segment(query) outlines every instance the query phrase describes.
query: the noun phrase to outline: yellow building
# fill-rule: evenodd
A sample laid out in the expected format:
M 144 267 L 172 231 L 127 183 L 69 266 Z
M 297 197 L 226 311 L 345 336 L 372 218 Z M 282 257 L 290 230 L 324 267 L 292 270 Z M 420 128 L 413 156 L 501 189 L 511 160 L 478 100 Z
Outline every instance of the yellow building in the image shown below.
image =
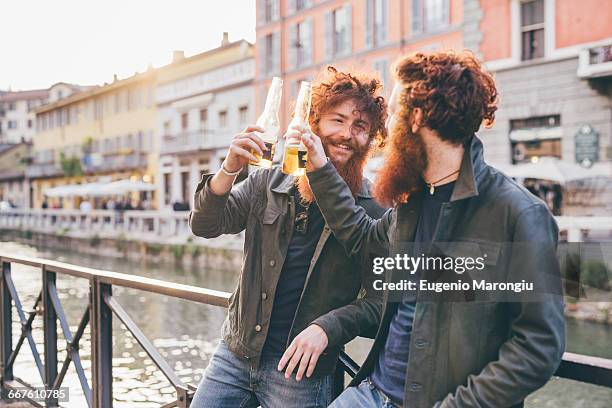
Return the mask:
M 36 109 L 36 133 L 33 138 L 33 164 L 25 171 L 31 182 L 34 208 L 41 208 L 44 191 L 48 188 L 64 185 L 123 179 L 141 180 L 152 183 L 157 172 L 157 148 L 155 140 L 156 110 L 154 98 L 157 71 L 151 70 L 122 80 L 115 79 L 112 83 L 73 95 Z M 73 208 L 78 205 L 78 198 L 62 202 L 63 208 Z

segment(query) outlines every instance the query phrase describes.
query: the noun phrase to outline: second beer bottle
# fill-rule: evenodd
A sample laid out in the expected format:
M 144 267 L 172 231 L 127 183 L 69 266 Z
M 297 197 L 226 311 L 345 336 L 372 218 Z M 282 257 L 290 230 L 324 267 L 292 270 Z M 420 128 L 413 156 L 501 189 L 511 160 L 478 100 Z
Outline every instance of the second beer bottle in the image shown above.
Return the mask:
M 283 173 L 295 176 L 301 176 L 305 174 L 307 159 L 307 149 L 301 140 L 294 139 L 285 141 L 285 149 L 282 168 Z M 309 119 L 311 104 L 311 82 L 302 81 L 297 99 L 294 115 L 292 120 L 289 125 L 289 128 L 297 127 L 303 129 L 310 130 Z
M 278 77 L 273 77 L 272 83 L 269 89 L 265 104 L 264 111 L 258 119 L 256 125 L 262 127 L 266 132 L 258 135 L 263 139 L 267 150 L 263 151 L 263 156 L 259 156 L 254 150 L 252 154 L 259 160 L 250 162 L 249 164 L 266 168 L 271 168 L 280 127 L 278 115 L 280 108 L 282 93 L 282 87 L 283 81 Z

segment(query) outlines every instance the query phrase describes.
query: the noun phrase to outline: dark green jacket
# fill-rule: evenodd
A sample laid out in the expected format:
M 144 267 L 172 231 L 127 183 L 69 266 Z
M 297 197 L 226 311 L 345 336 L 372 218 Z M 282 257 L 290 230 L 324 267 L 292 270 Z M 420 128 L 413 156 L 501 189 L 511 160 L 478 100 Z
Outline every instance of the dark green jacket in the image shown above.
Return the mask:
M 484 162 L 481 142 L 475 135 L 466 148 L 460 171 L 450 202 L 443 204 L 432 248 L 439 246 L 451 257 L 457 248 L 472 244 L 486 254 L 486 266 L 507 281 L 531 280 L 540 291 L 531 299 L 504 301 L 498 299 L 470 300 L 470 293 L 461 293 L 463 300 L 444 298 L 458 294 L 446 292 L 436 296 L 419 291 L 415 294 L 417 302 L 411 340 L 404 397 L 404 406 L 412 408 L 451 407 L 487 407 L 496 408 L 520 406 L 526 396 L 546 383 L 560 363 L 564 349 L 565 327 L 558 264 L 555 254 L 558 232 L 555 221 L 545 204 L 506 176 Z M 322 213 L 334 234 L 350 253 L 358 253 L 367 242 L 389 247 L 389 256 L 403 253 L 401 244 L 413 240 L 420 209 L 419 195 L 415 195 L 408 203 L 390 210 L 379 220 L 373 220 L 355 205 L 346 185 L 329 163 L 322 168 L 307 175 Z M 357 384 L 372 372 L 387 336 L 390 323 L 397 306 L 397 297 L 385 290 L 381 325 L 372 349 L 352 385 Z M 398 281 L 393 272 L 387 272 L 385 280 Z
M 243 262 L 238 285 L 230 299 L 228 316 L 223 326 L 223 336 L 231 351 L 257 366 L 267 334 L 276 288 L 294 227 L 295 211 L 294 195 L 295 179 L 276 168 L 270 170 L 258 169 L 224 196 L 213 195 L 207 184 L 212 175 L 204 175 L 196 190 L 194 208 L 190 215 L 190 227 L 195 235 L 208 238 L 245 231 Z M 374 338 L 379 323 L 382 302 L 380 292 L 361 290 L 373 286 L 368 282 L 363 282 L 363 278 L 370 277 L 371 265 L 358 255 L 350 257 L 332 235 L 329 227 L 325 226 L 315 250 L 287 343 L 313 322 L 323 328 L 328 337 L 329 345 L 318 361 L 314 376 L 332 373 L 342 346 L 358 335 Z M 378 218 L 385 212 L 371 197 L 369 181 L 365 180 L 356 203 L 371 217 Z

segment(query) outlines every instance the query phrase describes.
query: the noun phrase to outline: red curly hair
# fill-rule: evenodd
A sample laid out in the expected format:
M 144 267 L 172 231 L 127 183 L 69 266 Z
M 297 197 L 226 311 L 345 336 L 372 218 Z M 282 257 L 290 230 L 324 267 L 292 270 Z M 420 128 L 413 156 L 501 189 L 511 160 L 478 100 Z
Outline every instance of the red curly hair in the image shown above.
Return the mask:
M 313 83 L 310 120 L 313 130 L 317 131 L 321 115 L 336 106 L 348 100 L 354 101 L 358 111 L 366 116 L 370 125 L 370 140 L 376 140 L 378 147 L 383 147 L 387 138 L 387 131 L 385 125 L 387 117 L 387 105 L 383 97 L 379 95 L 383 85 L 378 79 L 367 74 L 357 72 L 349 73 L 339 71 L 332 66 L 328 66 L 321 72 Z
M 483 123 L 487 128 L 493 124 L 499 98 L 493 77 L 485 71 L 481 64 L 471 52 L 440 51 L 428 53 L 417 52 L 401 58 L 394 66 L 394 74 L 397 82 L 403 88 L 397 99 L 395 114 L 395 123 L 390 136 L 391 141 L 383 167 L 378 172 L 374 193 L 379 202 L 389 205 L 395 205 L 408 201 L 409 195 L 423 188 L 422 174 L 428 163 L 425 146 L 420 136 L 412 133 L 415 107 L 422 110 L 421 122 L 417 125 L 436 131 L 441 139 L 456 145 L 466 145 Z
M 419 108 L 424 112 L 421 125 L 436 131 L 442 139 L 455 144 L 465 144 L 483 123 L 487 128 L 493 125 L 498 101 L 498 94 L 494 79 L 470 51 L 457 52 L 451 51 L 440 51 L 428 53 L 417 52 L 404 57 L 395 64 L 394 71 L 395 77 L 404 87 L 399 100 L 400 110 Z

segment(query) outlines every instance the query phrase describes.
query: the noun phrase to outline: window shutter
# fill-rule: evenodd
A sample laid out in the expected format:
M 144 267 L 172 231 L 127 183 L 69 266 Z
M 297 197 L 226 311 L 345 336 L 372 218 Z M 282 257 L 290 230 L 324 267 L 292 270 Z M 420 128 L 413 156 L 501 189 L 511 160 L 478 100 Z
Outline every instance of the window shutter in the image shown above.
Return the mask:
M 272 43 L 273 47 L 272 52 L 273 67 L 272 69 L 274 73 L 280 73 L 281 70 L 280 63 L 281 48 L 280 47 L 280 32 L 275 32 L 273 35 L 272 39 Z
M 296 46 L 298 40 L 297 35 L 297 23 L 289 27 L 289 44 L 288 50 L 289 48 L 288 59 L 289 69 L 295 69 L 297 66 L 297 52 L 298 50 Z
M 313 21 L 312 16 L 305 21 L 303 25 L 304 30 L 303 37 L 301 37 L 305 39 L 302 45 L 304 48 L 302 49 L 303 53 L 303 64 L 301 65 L 307 66 L 312 64 L 313 55 Z
M 280 0 L 272 0 L 272 20 L 274 21 L 278 21 L 280 18 Z
M 442 22 L 443 26 L 446 26 L 450 24 L 450 9 L 449 0 L 444 0 L 442 1 L 443 13 L 443 18 Z
M 259 76 L 265 76 L 269 72 L 269 68 L 266 59 L 266 36 L 258 38 L 255 45 L 257 50 Z
M 388 20 L 388 0 L 381 0 L 382 18 L 382 26 L 379 27 L 379 31 L 377 35 L 378 44 L 381 44 L 387 42 Z
M 328 61 L 332 59 L 334 52 L 334 45 L 335 37 L 333 19 L 333 12 L 329 11 L 330 12 L 325 13 L 325 60 Z
M 345 38 L 345 42 L 343 50 L 343 54 L 348 55 L 352 54 L 352 38 L 353 34 L 352 15 L 352 4 L 346 4 L 343 9 L 344 9 L 346 25 L 345 29 L 346 31 Z
M 412 33 L 419 33 L 423 32 L 423 0 L 412 0 Z
M 288 0 L 287 5 L 287 15 L 290 16 L 296 13 L 296 0 Z
M 365 0 L 365 44 L 366 48 L 372 48 L 374 44 L 374 4 L 375 0 Z

